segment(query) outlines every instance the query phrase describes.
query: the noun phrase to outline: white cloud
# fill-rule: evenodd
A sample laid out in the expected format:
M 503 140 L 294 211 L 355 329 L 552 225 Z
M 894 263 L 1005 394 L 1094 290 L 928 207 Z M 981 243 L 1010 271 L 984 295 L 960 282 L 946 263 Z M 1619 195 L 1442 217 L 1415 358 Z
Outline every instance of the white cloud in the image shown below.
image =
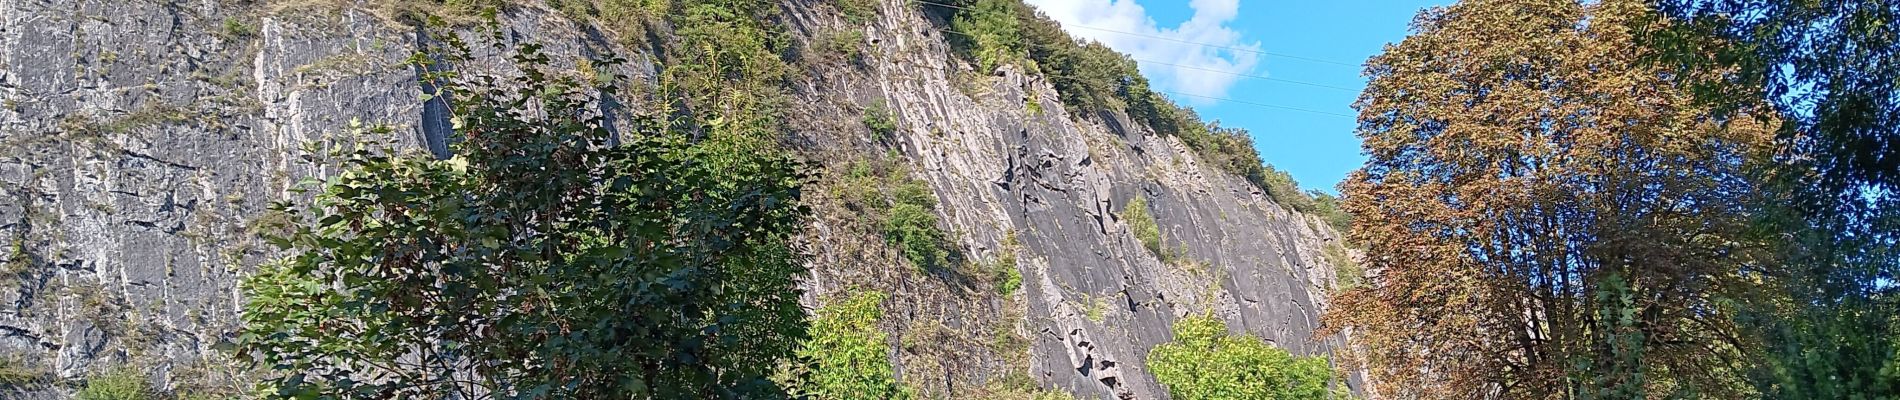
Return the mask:
M 1242 77 L 1208 70 L 1258 75 L 1254 70 L 1260 60 L 1259 42 L 1243 40 L 1242 35 L 1226 26 L 1237 17 L 1238 0 L 1191 0 L 1188 5 L 1194 12 L 1188 20 L 1175 27 L 1160 27 L 1135 0 L 1024 0 L 1062 24 L 1072 36 L 1094 40 L 1129 55 L 1140 63 L 1143 71 L 1159 90 L 1178 92 L 1199 96 L 1225 97 L 1228 90 Z M 1181 42 L 1205 43 L 1251 51 L 1237 51 Z M 1207 99 L 1188 97 L 1189 102 L 1206 104 Z M 1156 64 L 1155 62 L 1181 65 L 1186 67 Z M 1115 32 L 1136 33 L 1140 36 Z

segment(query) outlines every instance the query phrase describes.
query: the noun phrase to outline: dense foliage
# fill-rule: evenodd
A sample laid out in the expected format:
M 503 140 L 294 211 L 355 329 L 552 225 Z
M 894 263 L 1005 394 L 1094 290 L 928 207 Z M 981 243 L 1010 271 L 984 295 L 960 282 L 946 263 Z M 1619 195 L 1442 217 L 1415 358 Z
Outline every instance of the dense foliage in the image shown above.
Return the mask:
M 757 138 L 775 136 L 756 125 L 722 125 L 709 136 L 678 130 L 681 125 L 640 118 L 616 135 L 594 106 L 586 80 L 550 74 L 534 45 L 523 45 L 514 61 L 523 68 L 510 76 L 428 74 L 454 93 L 453 121 L 462 137 L 451 160 L 360 145 L 348 152 L 344 170 L 322 186 L 310 208 L 279 204 L 278 209 L 304 221 L 274 241 L 291 254 L 243 282 L 247 297 L 240 353 L 279 373 L 268 382 L 278 396 L 304 398 L 656 398 L 773 397 L 783 392 L 765 377 L 791 355 L 806 329 L 793 279 L 804 272 L 804 262 L 790 243 L 807 212 L 800 203 L 798 164 L 775 151 L 757 151 Z M 417 62 L 462 55 L 452 45 Z
M 884 234 L 888 242 L 897 247 L 914 266 L 923 270 L 946 267 L 955 261 L 947 238 L 939 228 L 939 220 L 936 214 L 937 199 L 929 187 L 922 181 L 911 180 L 895 186 L 889 196 L 883 223 Z
M 1703 77 L 1677 74 L 1641 61 L 1654 53 L 1637 43 L 1629 21 L 1648 18 L 1653 11 L 1635 0 L 1472 0 L 1423 12 L 1412 35 L 1369 62 L 1370 83 L 1358 105 L 1367 164 L 1344 184 L 1344 206 L 1354 217 L 1351 239 L 1367 247 L 1366 269 L 1381 271 L 1373 284 L 1342 294 L 1328 311 L 1329 325 L 1350 328 L 1381 394 L 1406 398 L 1639 398 L 1663 396 L 1733 398 L 1753 395 L 1741 374 L 1754 343 L 1739 336 L 1737 308 L 1756 303 L 1763 276 L 1777 273 L 1771 235 L 1755 229 L 1756 207 L 1767 197 L 1755 171 L 1771 161 L 1775 113 L 1759 108 L 1735 108 L 1736 118 L 1714 118 L 1715 111 L 1696 101 L 1691 87 Z
M 1231 335 L 1223 322 L 1211 316 L 1196 316 L 1177 321 L 1173 328 L 1173 341 L 1156 346 L 1149 354 L 1147 362 L 1155 376 L 1167 389 L 1172 398 L 1179 400 L 1227 400 L 1232 399 L 1269 400 L 1273 399 L 1296 400 L 1324 399 L 1333 396 L 1327 387 L 1332 378 L 1332 369 L 1324 357 L 1298 357 L 1249 335 Z
M 866 291 L 838 300 L 819 309 L 811 322 L 810 338 L 797 353 L 807 360 L 803 378 L 805 384 L 799 386 L 800 394 L 819 400 L 840 399 L 905 399 L 914 397 L 910 390 L 898 383 L 889 358 L 887 336 L 876 324 L 882 313 L 881 304 L 886 296 L 880 292 Z
M 868 219 L 876 222 L 886 242 L 894 248 L 920 272 L 954 266 L 963 260 L 950 242 L 950 238 L 941 228 L 936 212 L 938 199 L 927 182 L 914 178 L 903 164 L 887 159 L 853 162 L 839 175 L 839 181 L 833 188 L 834 194 Z
M 1650 45 L 1667 52 L 1656 61 L 1698 73 L 1726 72 L 1709 81 L 1702 100 L 1718 107 L 1737 108 L 1773 105 L 1790 118 L 1780 136 L 1781 157 L 1771 174 L 1781 196 L 1772 204 L 1777 211 L 1762 223 L 1764 230 L 1785 232 L 1788 275 L 1774 277 L 1781 297 L 1774 305 L 1751 310 L 1744 322 L 1765 342 L 1766 356 L 1752 373 L 1757 389 L 1774 398 L 1889 398 L 1900 396 L 1900 305 L 1892 279 L 1900 274 L 1900 161 L 1900 63 L 1900 2 L 1858 0 L 1804 1 L 1782 0 L 1658 0 L 1669 16 L 1691 23 L 1647 27 Z

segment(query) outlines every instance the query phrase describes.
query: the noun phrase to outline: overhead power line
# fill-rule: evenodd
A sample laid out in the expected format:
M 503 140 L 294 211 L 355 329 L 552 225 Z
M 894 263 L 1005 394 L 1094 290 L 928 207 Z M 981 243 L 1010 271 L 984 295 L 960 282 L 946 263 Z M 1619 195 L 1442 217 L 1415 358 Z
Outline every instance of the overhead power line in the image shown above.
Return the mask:
M 1064 26 L 1125 35 L 1155 39 L 1187 44 L 1191 44 L 1239 52 L 1247 52 L 1318 63 L 1352 67 L 1362 67 L 1357 63 L 1350 63 L 1282 53 L 1264 51 L 1209 43 L 1189 41 L 1161 36 L 1096 27 L 1077 24 L 1064 24 Z M 966 7 L 948 4 L 919 0 L 911 0 L 916 3 L 925 4 L 960 10 L 971 10 Z

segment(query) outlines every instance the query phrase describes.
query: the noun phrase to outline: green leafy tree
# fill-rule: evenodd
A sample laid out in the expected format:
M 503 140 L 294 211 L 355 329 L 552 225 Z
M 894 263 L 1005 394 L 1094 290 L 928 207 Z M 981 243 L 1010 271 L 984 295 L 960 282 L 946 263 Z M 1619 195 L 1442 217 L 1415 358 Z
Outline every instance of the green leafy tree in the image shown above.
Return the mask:
M 881 304 L 885 297 L 884 293 L 872 291 L 860 293 L 820 308 L 812 320 L 809 339 L 797 353 L 808 362 L 803 383 L 798 388 L 803 394 L 819 400 L 844 399 L 909 399 L 913 394 L 898 382 L 889 359 L 887 336 L 876 324 L 882 313 Z
M 1777 138 L 1780 156 L 1770 175 L 1780 196 L 1768 202 L 1761 228 L 1784 236 L 1789 274 L 1768 277 L 1783 289 L 1776 300 L 1746 305 L 1742 321 L 1767 349 L 1751 377 L 1758 389 L 1774 399 L 1900 398 L 1900 305 L 1892 279 L 1900 274 L 1900 156 L 1900 78 L 1900 2 L 1881 0 L 1654 0 L 1669 16 L 1687 23 L 1638 25 L 1659 63 L 1710 78 L 1703 85 L 1700 100 L 1717 108 L 1738 109 L 1771 105 L 1790 119 Z
M 514 60 L 523 67 L 514 76 L 427 74 L 453 92 L 453 120 L 461 138 L 450 161 L 363 145 L 348 153 L 344 171 L 324 183 L 308 208 L 281 202 L 274 207 L 302 219 L 289 233 L 270 239 L 290 254 L 248 278 L 239 353 L 276 372 L 266 384 L 279 398 L 762 398 L 784 394 L 766 375 L 791 356 L 806 332 L 794 279 L 805 271 L 803 258 L 791 242 L 808 212 L 800 203 L 801 165 L 778 152 L 760 151 L 731 136 L 698 137 L 653 120 L 639 120 L 615 136 L 596 109 L 583 80 L 550 75 L 534 45 L 522 45 Z M 460 61 L 466 54 L 452 43 L 437 56 Z
M 1223 322 L 1209 315 L 1190 317 L 1176 322 L 1173 328 L 1174 340 L 1157 346 L 1150 352 L 1147 362 L 1155 376 L 1175 400 L 1252 400 L 1283 399 L 1290 400 L 1325 399 L 1333 396 L 1328 387 L 1333 375 L 1327 360 L 1322 357 L 1298 357 L 1249 335 L 1231 335 Z
M 952 42 L 976 60 L 982 71 L 988 72 L 1004 64 L 1011 63 L 1024 57 L 1024 45 L 1018 17 L 1019 10 L 1027 7 L 1016 0 L 976 0 L 966 6 L 962 6 L 952 19 L 951 28 L 959 33 Z

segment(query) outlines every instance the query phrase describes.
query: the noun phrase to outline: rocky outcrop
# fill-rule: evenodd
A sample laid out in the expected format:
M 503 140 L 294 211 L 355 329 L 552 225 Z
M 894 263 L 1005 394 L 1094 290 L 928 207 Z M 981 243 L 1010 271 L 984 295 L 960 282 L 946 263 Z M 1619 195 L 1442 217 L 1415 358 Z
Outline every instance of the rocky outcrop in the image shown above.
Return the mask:
M 845 63 L 802 62 L 808 73 L 793 81 L 788 143 L 814 159 L 828 162 L 890 156 L 935 190 L 944 227 L 969 263 L 1014 257 L 1024 289 L 1006 297 L 953 275 L 913 273 L 840 206 L 821 198 L 811 232 L 815 264 L 808 286 L 812 303 L 861 286 L 885 288 L 893 357 L 904 380 L 930 393 L 967 393 L 1007 374 L 1027 372 L 1037 382 L 1088 397 L 1166 398 L 1142 363 L 1148 349 L 1169 339 L 1172 320 L 1205 311 L 1298 354 L 1327 354 L 1337 341 L 1312 337 L 1332 274 L 1319 252 L 1336 234 L 1315 218 L 1286 209 L 1238 178 L 1200 164 L 1184 145 L 1112 113 L 1079 115 L 1066 111 L 1046 79 L 1010 67 L 979 74 L 954 58 L 943 37 L 912 4 L 890 0 L 869 24 L 847 23 L 824 3 L 796 0 L 784 3 L 784 22 L 796 41 L 810 42 L 844 29 L 862 32 L 863 60 Z M 258 263 L 274 257 L 253 232 L 269 222 L 268 202 L 293 198 L 296 182 L 330 172 L 312 149 L 351 139 L 352 126 L 388 124 L 381 138 L 440 153 L 448 133 L 436 107 L 419 100 L 418 72 L 403 63 L 425 37 L 370 5 L 316 1 L 251 4 L 205 1 L 0 0 L 0 237 L 5 243 L 0 292 L 0 355 L 65 380 L 128 363 L 146 366 L 152 378 L 169 387 L 235 385 L 231 365 L 213 347 L 233 331 L 241 302 L 236 283 Z M 595 30 L 529 4 L 504 14 L 501 26 L 510 40 L 537 41 L 564 63 L 606 52 L 631 55 L 626 76 L 654 76 L 644 49 L 615 46 Z M 1135 197 L 1145 198 L 1174 257 L 1164 261 L 1133 237 L 1121 211 Z M 856 121 L 865 104 L 887 103 L 899 126 L 891 138 L 877 139 Z M 491 54 L 461 68 L 501 68 L 506 62 Z M 1020 336 L 1027 349 L 995 345 L 992 336 Z

